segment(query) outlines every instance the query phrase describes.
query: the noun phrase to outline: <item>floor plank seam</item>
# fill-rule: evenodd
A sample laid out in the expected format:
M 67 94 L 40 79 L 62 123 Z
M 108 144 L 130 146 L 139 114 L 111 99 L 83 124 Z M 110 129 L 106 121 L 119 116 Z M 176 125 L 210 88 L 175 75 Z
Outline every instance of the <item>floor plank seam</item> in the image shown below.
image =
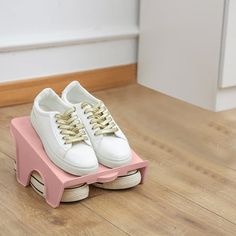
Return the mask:
M 13 161 L 15 161 L 15 158 L 11 156 L 7 153 L 1 150 L 0 149 L 0 153 L 4 154 L 6 156 Z
M 116 228 L 122 232 L 129 236 L 133 236 L 132 235 L 125 231 L 121 228 L 111 222 L 101 215 L 99 214 L 95 211 L 89 207 L 88 208 L 87 204 L 82 202 L 81 204 L 85 207 L 90 210 L 95 214 L 100 217 L 104 220 L 109 223 Z
M 213 214 L 214 214 L 219 217 L 236 226 L 236 223 L 231 221 L 228 219 L 222 216 L 217 213 L 210 210 L 196 202 L 195 202 L 192 200 L 188 198 L 187 198 L 184 196 L 171 189 L 170 188 L 165 186 L 158 182 L 159 185 L 166 189 L 171 193 L 174 195 L 176 195 L 183 199 L 184 199 L 201 208 L 208 211 L 209 212 Z M 147 194 L 142 194 L 139 192 L 135 192 L 137 193 L 142 196 L 143 196 L 148 199 L 154 202 L 156 201 L 154 200 L 146 195 Z

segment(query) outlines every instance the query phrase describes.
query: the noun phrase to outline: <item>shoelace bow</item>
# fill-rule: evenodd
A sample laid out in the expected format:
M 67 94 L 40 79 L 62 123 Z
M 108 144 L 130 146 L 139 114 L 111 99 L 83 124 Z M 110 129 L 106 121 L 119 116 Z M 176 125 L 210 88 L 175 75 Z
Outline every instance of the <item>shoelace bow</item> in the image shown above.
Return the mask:
M 80 142 L 88 139 L 84 130 L 83 131 L 84 126 L 79 120 L 76 114 L 75 113 L 75 107 L 71 108 L 62 114 L 55 114 L 56 122 L 58 125 L 58 129 L 60 129 L 60 134 L 64 135 L 63 136 L 63 140 L 65 140 L 65 144 L 71 144 L 76 142 Z
M 81 108 L 84 109 L 84 113 L 87 114 L 89 114 L 88 119 L 90 119 L 90 124 L 93 125 L 91 129 L 96 130 L 94 134 L 94 135 L 109 134 L 118 131 L 118 129 L 109 112 L 103 103 L 101 103 L 101 102 L 95 105 L 92 105 L 86 102 L 84 102 L 81 104 Z

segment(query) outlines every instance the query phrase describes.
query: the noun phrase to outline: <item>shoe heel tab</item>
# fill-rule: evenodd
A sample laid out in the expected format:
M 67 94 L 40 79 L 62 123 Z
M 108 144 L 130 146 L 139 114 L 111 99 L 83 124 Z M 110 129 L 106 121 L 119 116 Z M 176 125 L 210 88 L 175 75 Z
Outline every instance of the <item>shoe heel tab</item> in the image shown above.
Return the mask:
M 69 94 L 78 93 L 80 94 L 80 96 L 85 98 L 85 100 L 88 100 L 92 102 L 90 103 L 96 103 L 97 101 L 97 99 L 88 92 L 78 81 L 72 81 L 71 83 L 67 85 L 65 89 L 63 91 L 61 95 L 63 100 L 69 102 L 68 100 Z
M 36 95 L 35 99 L 33 100 L 36 101 L 40 100 L 46 96 L 58 96 L 53 89 L 49 88 L 46 88 L 44 89 Z
M 76 86 L 80 86 L 81 88 L 81 85 L 79 81 L 75 80 L 73 81 L 68 85 Z
M 62 92 L 61 95 L 62 98 L 66 98 L 68 93 L 74 88 L 77 87 L 81 88 L 82 87 L 80 83 L 79 82 L 75 80 L 76 81 L 73 81 L 66 86 Z
M 66 86 L 63 91 L 63 93 L 67 91 L 70 91 L 72 88 L 77 87 L 82 87 L 80 83 L 77 81 L 75 80 L 73 81 Z

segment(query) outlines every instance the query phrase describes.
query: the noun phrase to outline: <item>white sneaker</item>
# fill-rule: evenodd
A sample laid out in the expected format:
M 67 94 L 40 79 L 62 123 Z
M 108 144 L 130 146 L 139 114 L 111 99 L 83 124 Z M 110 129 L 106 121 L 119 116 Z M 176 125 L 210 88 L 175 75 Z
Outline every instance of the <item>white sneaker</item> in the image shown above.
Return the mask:
M 113 119 L 106 107 L 101 101 L 97 99 L 86 91 L 77 81 L 72 81 L 64 90 L 62 94 L 62 99 L 69 105 L 73 105 L 76 109 L 78 115 L 84 124 L 96 154 L 99 162 L 104 165 L 112 168 L 124 165 L 130 163 L 132 158 L 131 151 L 130 147 L 127 140 L 125 136 Z
M 77 115 L 73 106 L 68 106 L 52 89 L 48 88 L 38 94 L 34 101 L 34 102 L 31 114 L 31 123 L 38 134 L 42 142 L 46 152 L 51 161 L 66 172 L 76 175 L 83 175 L 95 172 L 98 168 L 98 164 L 97 159 L 83 125 Z

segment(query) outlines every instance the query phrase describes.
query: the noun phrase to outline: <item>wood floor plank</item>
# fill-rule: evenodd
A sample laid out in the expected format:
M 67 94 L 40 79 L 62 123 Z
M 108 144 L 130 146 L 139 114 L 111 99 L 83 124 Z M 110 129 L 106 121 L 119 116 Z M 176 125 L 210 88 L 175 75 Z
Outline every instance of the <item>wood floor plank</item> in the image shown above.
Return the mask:
M 30 187 L 26 188 L 16 182 L 13 167 L 13 162 L 3 154 L 0 153 L 0 218 L 0 235 L 127 235 L 126 233 L 108 222 L 91 210 L 79 203 L 73 204 L 62 204 L 58 209 L 54 209 L 45 203 L 44 199 L 35 193 Z
M 53 211 L 30 189 L 25 189 L 15 184 L 14 178 L 4 186 L 5 175 L 0 173 L 0 185 L 3 190 L 9 191 L 13 184 L 13 196 L 7 198 L 6 194 L 0 194 L 0 210 L 9 205 L 9 224 L 16 224 L 12 215 L 16 214 L 18 218 L 23 208 L 28 215 L 42 214 L 46 218 L 48 213 L 50 219 L 55 216 L 67 222 L 60 228 L 62 233 L 66 227 L 71 227 L 76 221 L 63 218 L 62 211 L 68 216 L 76 217 L 81 208 L 84 226 L 80 224 L 81 229 L 85 227 L 84 232 L 92 234 L 96 231 L 87 231 L 86 219 L 93 211 L 102 231 L 104 226 L 104 220 L 119 235 L 120 231 L 116 227 L 132 235 L 236 235 L 236 161 L 235 157 L 236 151 L 236 110 L 217 113 L 210 112 L 182 102 L 138 85 L 132 85 L 126 87 L 93 93 L 106 103 L 113 116 L 128 138 L 133 149 L 145 159 L 150 161 L 149 173 L 145 184 L 131 190 L 116 192 L 95 192 L 94 197 L 86 200 L 79 204 L 62 206 L 59 211 Z M 9 157 L 14 158 L 14 145 L 9 133 L 9 123 L 11 118 L 29 114 L 32 104 L 0 109 L 0 129 L 1 133 L 0 146 L 0 151 L 6 153 Z M 36 215 L 36 219 L 45 223 L 45 230 L 52 226 Z M 31 228 L 19 228 L 20 232 L 29 232 Z M 32 195 L 36 198 L 39 203 L 32 199 Z M 17 213 L 13 212 L 15 207 Z M 18 206 L 21 200 L 22 205 Z
M 91 209 L 95 210 L 101 216 L 115 224 L 120 228 L 132 235 L 194 235 L 198 236 L 201 235 L 235 235 L 236 229 L 236 225 L 181 197 L 177 195 L 160 185 L 148 180 L 143 186 L 139 186 L 135 189 L 118 192 L 111 192 L 108 194 L 96 197 L 96 198 L 84 201 L 82 204 L 87 206 Z M 155 184 L 156 189 L 152 189 Z
M 32 104 L 23 104 L 25 105 L 12 106 L 8 107 L 0 108 L 0 129 L 1 133 L 0 144 L 0 151 L 6 154 L 13 159 L 15 158 L 15 151 L 14 142 L 10 134 L 10 123 L 13 118 L 21 116 L 28 116 L 30 113 L 32 106 Z
M 236 173 L 234 167 L 236 160 L 234 157 L 236 153 L 236 136 L 227 125 L 219 128 L 208 125 L 219 122 L 224 123 L 227 117 L 220 113 L 215 113 L 204 110 L 142 87 L 134 85 L 124 89 L 118 89 L 98 94 L 107 103 L 113 115 L 116 119 L 127 135 L 132 146 L 141 156 L 150 161 L 151 170 L 148 176 L 152 176 L 156 181 L 178 193 L 184 197 L 235 223 L 236 223 L 236 205 L 235 201 L 236 191 Z M 236 114 L 236 110 L 232 111 Z

